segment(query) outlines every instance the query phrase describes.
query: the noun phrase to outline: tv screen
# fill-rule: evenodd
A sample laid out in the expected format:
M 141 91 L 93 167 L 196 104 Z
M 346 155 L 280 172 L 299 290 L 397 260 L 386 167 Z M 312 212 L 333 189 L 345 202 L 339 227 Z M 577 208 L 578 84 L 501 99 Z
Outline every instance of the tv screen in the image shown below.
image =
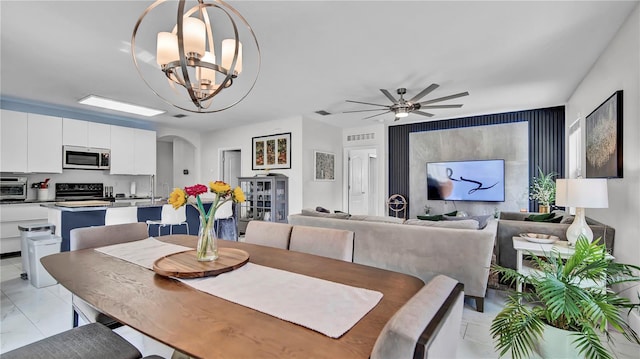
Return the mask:
M 460 161 L 427 163 L 427 174 L 428 200 L 474 201 L 500 202 L 504 202 L 505 193 L 504 180 L 504 160 L 475 160 L 473 161 Z

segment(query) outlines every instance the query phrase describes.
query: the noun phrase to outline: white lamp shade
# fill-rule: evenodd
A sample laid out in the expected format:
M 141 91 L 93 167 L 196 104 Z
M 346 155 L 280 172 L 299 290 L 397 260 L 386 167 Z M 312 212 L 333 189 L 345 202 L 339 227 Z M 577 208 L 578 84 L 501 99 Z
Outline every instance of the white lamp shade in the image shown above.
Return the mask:
M 185 54 L 192 53 L 197 53 L 200 57 L 204 56 L 206 45 L 206 32 L 205 23 L 197 18 L 189 17 L 185 17 L 183 20 L 183 41 Z
M 222 41 L 222 57 L 221 66 L 226 69 L 229 70 L 232 64 L 234 56 L 235 48 L 235 39 L 226 39 Z M 242 71 L 242 43 L 238 43 L 238 57 L 234 71 L 235 70 L 239 75 Z
M 201 67 L 199 70 L 199 77 L 198 75 L 199 80 L 209 80 L 213 86 L 215 82 L 216 71 L 208 68 Z M 203 57 L 201 58 L 201 62 L 206 62 L 211 64 L 215 64 L 215 55 L 210 52 L 207 51 Z
M 607 179 L 589 179 L 579 178 L 577 179 L 556 179 L 556 205 L 560 206 L 586 208 L 608 208 Z
M 179 59 L 178 50 L 177 36 L 170 32 L 159 32 L 157 36 L 157 61 L 158 65 L 165 65 L 173 61 L 177 61 Z

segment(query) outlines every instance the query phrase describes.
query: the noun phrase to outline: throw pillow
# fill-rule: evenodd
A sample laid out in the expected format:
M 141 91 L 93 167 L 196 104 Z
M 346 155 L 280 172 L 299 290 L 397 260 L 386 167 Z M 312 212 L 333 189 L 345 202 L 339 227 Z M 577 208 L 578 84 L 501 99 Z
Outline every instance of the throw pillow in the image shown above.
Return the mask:
M 478 230 L 478 221 L 471 219 L 466 218 L 462 220 L 452 221 L 445 221 L 447 220 L 440 221 L 428 221 L 416 219 L 410 219 L 405 222 L 406 225 L 416 225 L 421 226 L 432 227 L 456 229 Z
M 477 229 L 484 229 L 492 215 L 483 215 L 479 216 L 474 216 L 460 217 L 454 216 L 456 217 L 446 216 L 443 218 L 446 220 L 453 221 L 470 220 L 468 219 L 476 220 L 478 223 Z
M 544 213 L 546 214 L 541 214 L 533 215 L 535 214 L 529 215 L 526 219 L 525 217 L 525 221 L 527 220 L 537 222 L 539 222 L 554 218 L 556 214 L 552 213 Z
M 560 223 L 563 224 L 572 224 L 574 220 L 574 216 L 568 215 L 567 215 L 563 217 Z
M 338 219 L 348 219 L 350 215 L 347 213 L 329 213 L 319 212 L 313 209 L 302 209 L 302 210 L 301 214 L 306 216 L 319 217 Z
M 444 216 L 457 216 L 458 212 L 457 210 L 447 213 L 445 213 Z
M 421 220 L 432 221 L 440 221 L 444 219 L 444 216 L 442 215 L 418 215 L 417 218 Z
M 326 213 L 330 213 L 330 211 L 320 206 L 319 206 L 314 209 L 318 212 Z

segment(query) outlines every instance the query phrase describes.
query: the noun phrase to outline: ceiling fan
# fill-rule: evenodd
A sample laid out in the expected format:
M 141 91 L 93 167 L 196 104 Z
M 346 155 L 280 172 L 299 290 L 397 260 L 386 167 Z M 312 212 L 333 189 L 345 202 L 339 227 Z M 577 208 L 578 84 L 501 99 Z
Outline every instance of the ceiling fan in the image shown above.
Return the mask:
M 373 111 L 385 111 L 381 113 L 363 118 L 365 119 L 380 116 L 390 112 L 395 112 L 395 121 L 407 116 L 412 113 L 428 117 L 434 116 L 434 114 L 419 110 L 424 109 L 455 108 L 461 108 L 463 104 L 436 105 L 431 105 L 435 103 L 452 99 L 469 95 L 468 91 L 421 102 L 417 102 L 440 86 L 435 83 L 426 88 L 409 100 L 405 100 L 403 96 L 406 94 L 406 88 L 401 88 L 397 89 L 397 93 L 401 98 L 395 99 L 390 92 L 384 89 L 379 90 L 394 104 L 386 105 L 350 100 L 345 100 L 348 102 L 376 106 L 384 107 L 384 109 L 375 109 L 363 110 L 345 111 L 342 113 L 351 113 Z

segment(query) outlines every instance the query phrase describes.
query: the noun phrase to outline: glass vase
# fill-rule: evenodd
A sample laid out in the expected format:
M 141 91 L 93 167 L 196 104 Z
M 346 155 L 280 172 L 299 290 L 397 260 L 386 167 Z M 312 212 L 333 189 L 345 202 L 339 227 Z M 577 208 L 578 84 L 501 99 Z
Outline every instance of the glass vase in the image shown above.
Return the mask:
M 197 249 L 196 247 L 198 261 L 215 261 L 218 257 L 218 252 L 217 239 L 213 224 L 213 214 L 208 222 L 204 217 L 200 217 L 200 222 L 198 236 Z

